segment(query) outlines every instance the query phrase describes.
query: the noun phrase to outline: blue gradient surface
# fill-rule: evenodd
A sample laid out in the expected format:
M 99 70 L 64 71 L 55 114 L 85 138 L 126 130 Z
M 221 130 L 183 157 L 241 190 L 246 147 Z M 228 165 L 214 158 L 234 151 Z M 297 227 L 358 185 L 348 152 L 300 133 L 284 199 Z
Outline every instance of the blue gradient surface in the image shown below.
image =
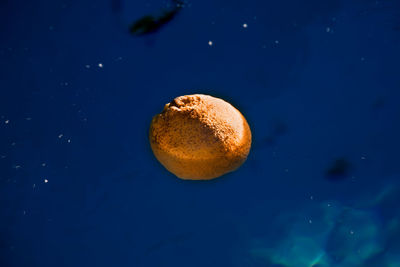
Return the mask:
M 40 1 L 4 0 L 0 2 L 0 266 L 135 266 L 222 266 L 291 266 L 386 267 L 400 266 L 400 210 L 399 205 L 400 151 L 400 1 L 336 0 L 230 1 L 222 0 L 188 1 L 176 17 L 157 32 L 146 36 L 132 36 L 129 31 L 130 24 L 146 15 L 159 15 L 174 4 L 159 0 Z M 204 182 L 183 181 L 168 173 L 152 155 L 147 136 L 151 118 L 176 96 L 195 93 L 208 94 L 225 99 L 239 109 L 249 122 L 253 135 L 253 145 L 248 160 L 240 169 L 216 180 Z M 325 174 L 339 157 L 350 164 L 340 177 L 330 177 Z

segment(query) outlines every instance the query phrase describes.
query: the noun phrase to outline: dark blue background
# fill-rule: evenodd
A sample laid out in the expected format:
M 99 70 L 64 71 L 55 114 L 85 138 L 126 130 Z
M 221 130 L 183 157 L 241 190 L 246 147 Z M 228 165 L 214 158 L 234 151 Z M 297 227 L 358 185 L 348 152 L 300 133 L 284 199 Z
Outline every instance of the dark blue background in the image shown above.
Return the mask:
M 273 263 L 253 258 L 251 251 L 253 239 L 263 239 L 264 243 L 282 238 L 276 232 L 277 218 L 284 213 L 290 214 L 305 209 L 312 202 L 335 201 L 351 206 L 370 196 L 375 196 L 386 186 L 395 184 L 400 176 L 400 64 L 400 5 L 399 1 L 339 0 L 228 1 L 224 0 L 189 1 L 174 20 L 154 34 L 141 37 L 130 36 L 128 29 L 131 22 L 147 14 L 159 14 L 172 4 L 165 1 L 102 0 L 98 1 L 56 0 L 27 1 L 19 0 L 1 0 L 0 8 L 0 266 L 268 266 Z M 249 122 L 253 135 L 253 145 L 248 160 L 240 169 L 221 178 L 206 182 L 182 181 L 166 171 L 152 155 L 147 137 L 150 119 L 176 96 L 195 93 L 211 94 L 229 101 L 241 111 Z M 348 176 L 336 181 L 326 179 L 325 172 L 336 158 L 347 158 L 352 167 Z

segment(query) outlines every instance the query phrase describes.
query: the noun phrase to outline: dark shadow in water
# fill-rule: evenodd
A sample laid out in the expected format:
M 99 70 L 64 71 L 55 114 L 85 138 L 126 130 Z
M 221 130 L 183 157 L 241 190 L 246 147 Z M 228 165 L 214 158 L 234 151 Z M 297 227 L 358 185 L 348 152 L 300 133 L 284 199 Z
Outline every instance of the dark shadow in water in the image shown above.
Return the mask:
M 351 165 L 349 161 L 345 158 L 337 158 L 327 170 L 326 168 L 325 175 L 326 179 L 333 181 L 336 181 L 343 180 L 349 177 L 351 168 Z
M 132 35 L 139 36 L 151 34 L 157 32 L 166 25 L 173 20 L 183 7 L 183 2 L 177 0 L 173 0 L 174 6 L 172 9 L 165 11 L 160 15 L 155 16 L 153 15 L 146 15 L 132 23 L 129 30 Z

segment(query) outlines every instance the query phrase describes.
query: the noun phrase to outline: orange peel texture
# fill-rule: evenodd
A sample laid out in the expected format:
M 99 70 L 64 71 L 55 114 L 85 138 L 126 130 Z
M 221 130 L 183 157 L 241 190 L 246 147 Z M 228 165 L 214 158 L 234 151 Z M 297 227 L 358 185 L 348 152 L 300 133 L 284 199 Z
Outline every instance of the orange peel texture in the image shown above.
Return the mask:
M 149 135 L 151 147 L 155 156 L 164 167 L 181 179 L 200 180 L 209 180 L 235 170 L 246 160 L 251 146 L 251 131 L 246 120 L 240 112 L 230 104 L 224 100 L 207 95 L 196 94 L 177 97 L 170 103 L 166 104 L 163 111 L 159 114 L 153 117 L 150 128 Z

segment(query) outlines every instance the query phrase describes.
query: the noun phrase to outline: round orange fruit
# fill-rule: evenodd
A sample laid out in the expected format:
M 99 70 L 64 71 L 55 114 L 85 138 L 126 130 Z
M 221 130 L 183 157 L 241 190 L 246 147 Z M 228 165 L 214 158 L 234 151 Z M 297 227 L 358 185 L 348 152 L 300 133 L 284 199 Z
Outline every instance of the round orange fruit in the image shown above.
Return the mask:
M 159 114 L 153 117 L 150 128 L 149 136 L 151 147 L 155 156 L 166 169 L 181 179 L 200 180 L 209 180 L 235 170 L 246 160 L 251 146 L 251 131 L 246 120 L 240 112 L 230 104 L 224 100 L 207 95 L 196 94 L 177 97 L 171 102 L 165 105 L 164 110 Z

